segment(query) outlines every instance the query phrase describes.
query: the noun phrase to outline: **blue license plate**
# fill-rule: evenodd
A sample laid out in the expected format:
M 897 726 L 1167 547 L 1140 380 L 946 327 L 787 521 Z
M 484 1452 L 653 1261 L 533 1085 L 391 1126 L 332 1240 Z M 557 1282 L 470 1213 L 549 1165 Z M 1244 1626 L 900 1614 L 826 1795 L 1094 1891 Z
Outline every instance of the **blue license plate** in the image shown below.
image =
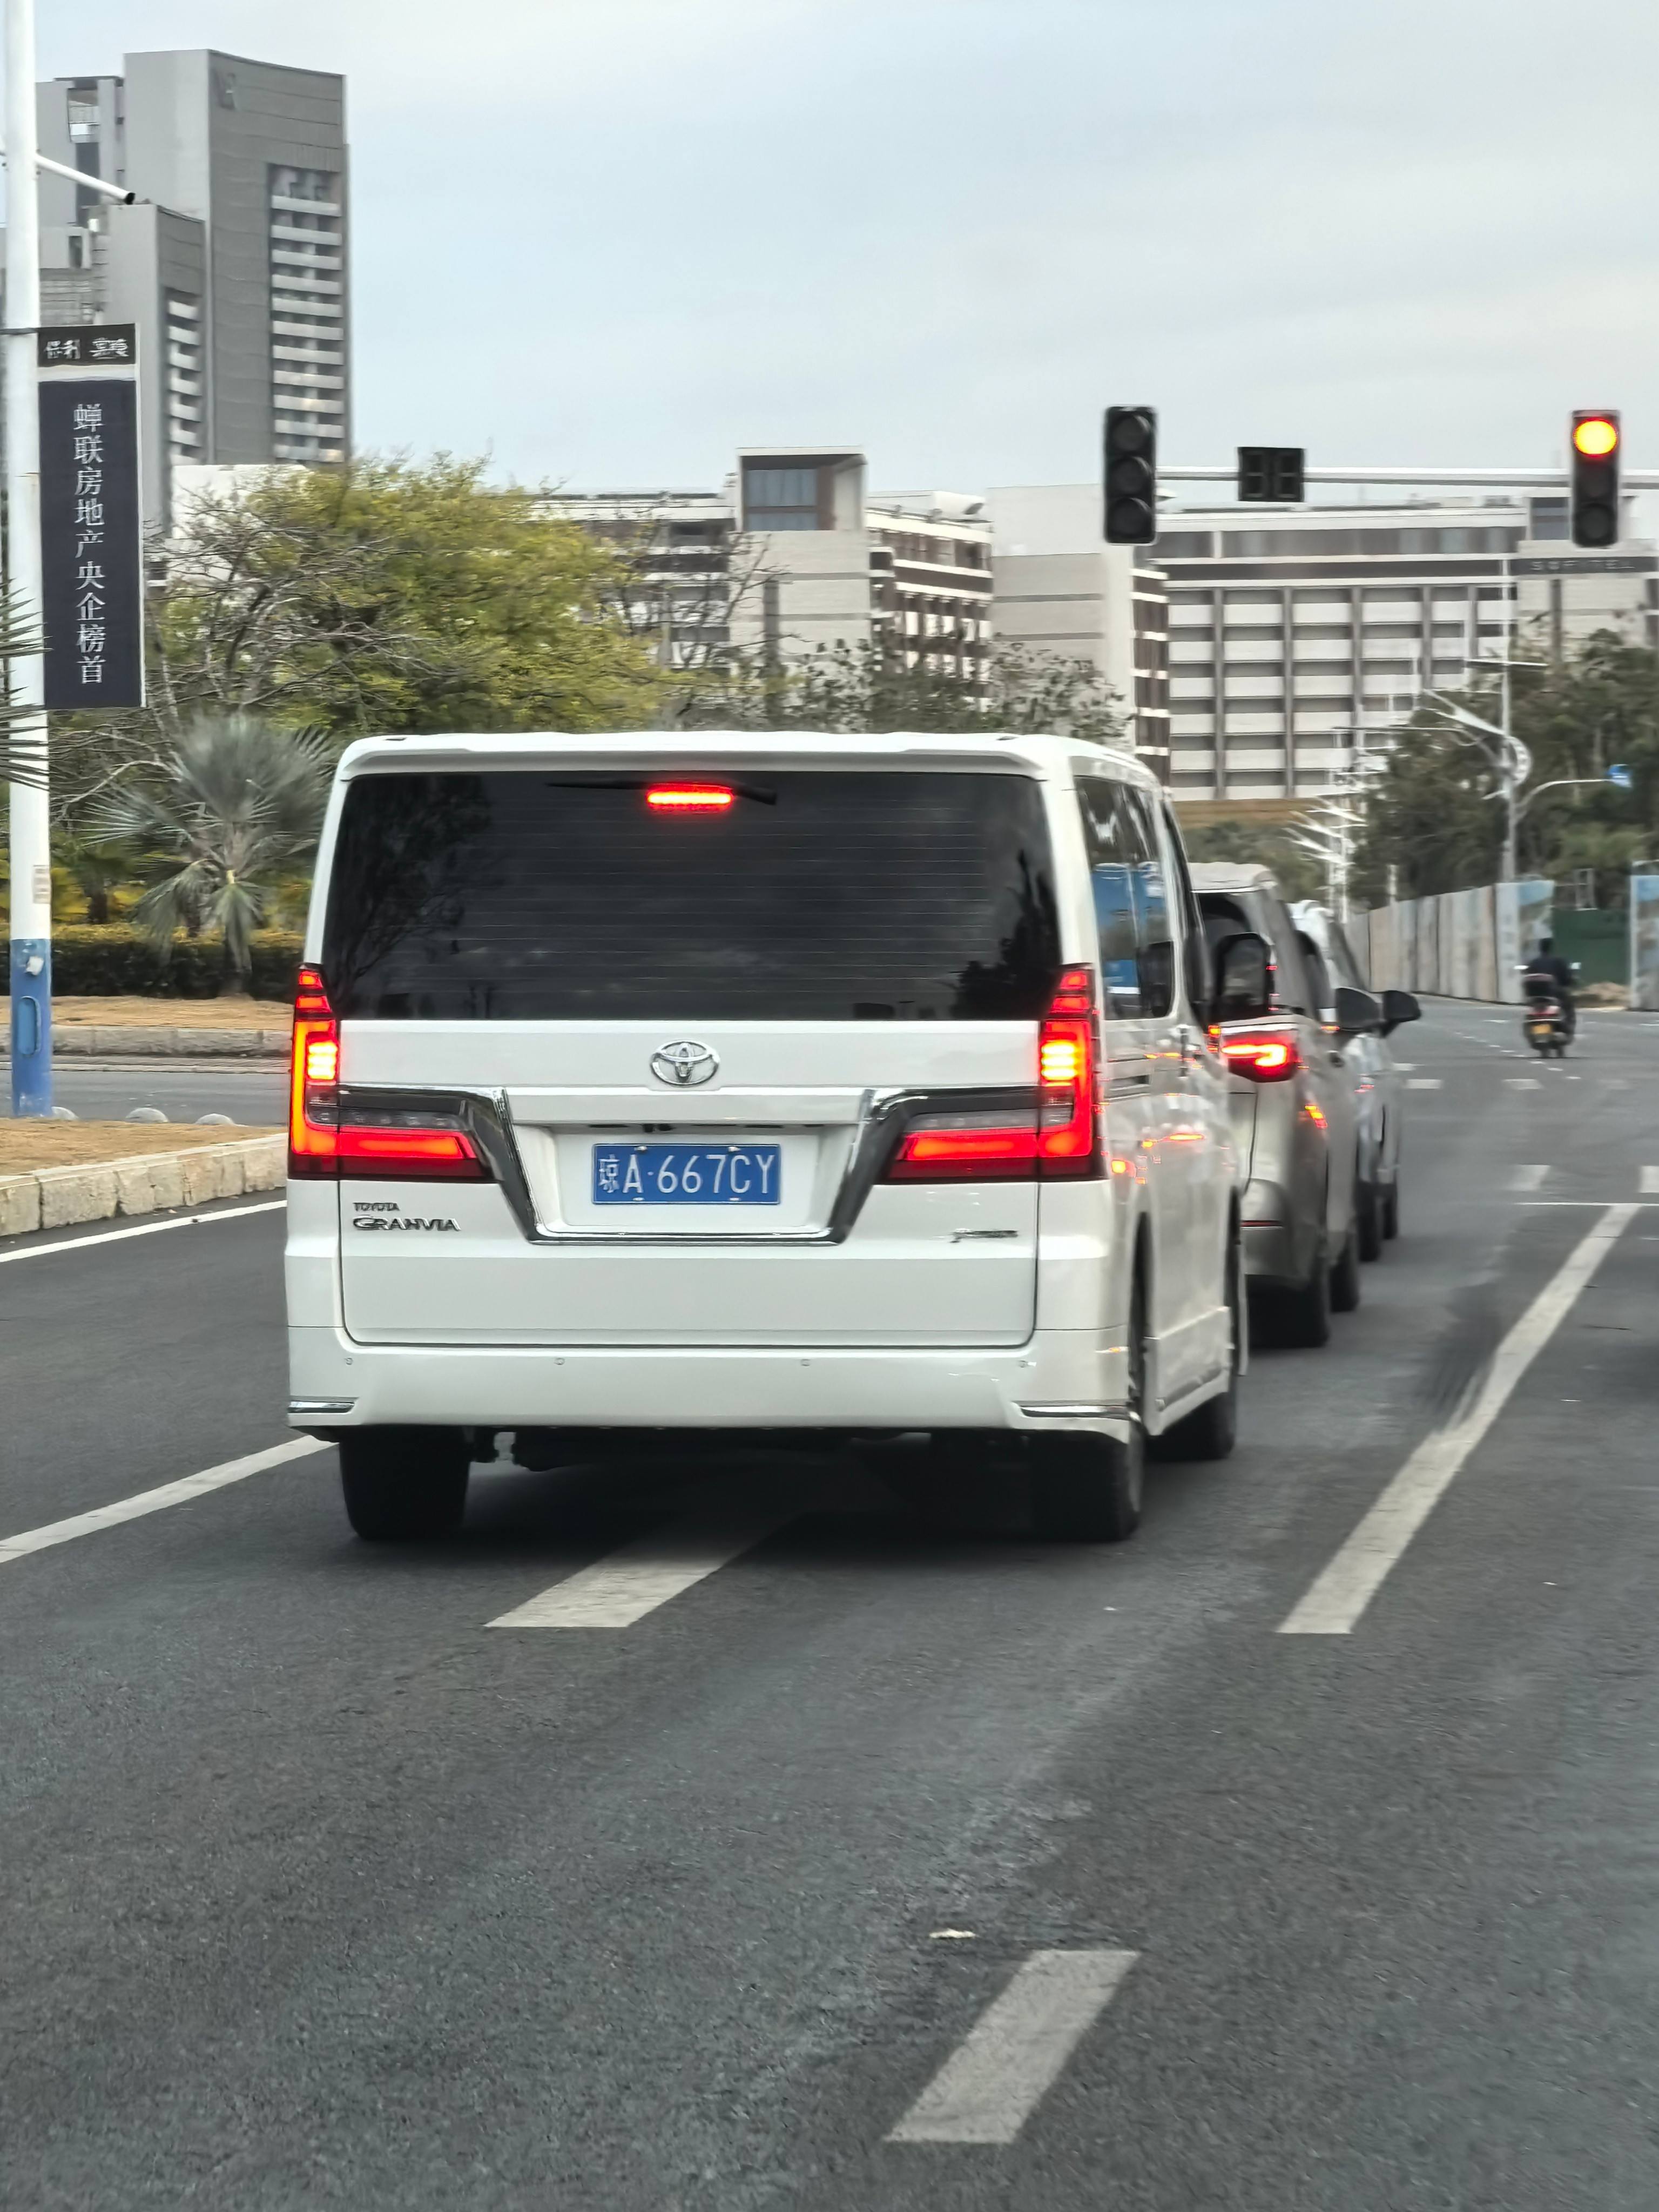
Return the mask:
M 593 1146 L 592 1196 L 595 1205 L 777 1205 L 781 1192 L 781 1147 L 776 1145 L 720 1145 L 604 1144 Z

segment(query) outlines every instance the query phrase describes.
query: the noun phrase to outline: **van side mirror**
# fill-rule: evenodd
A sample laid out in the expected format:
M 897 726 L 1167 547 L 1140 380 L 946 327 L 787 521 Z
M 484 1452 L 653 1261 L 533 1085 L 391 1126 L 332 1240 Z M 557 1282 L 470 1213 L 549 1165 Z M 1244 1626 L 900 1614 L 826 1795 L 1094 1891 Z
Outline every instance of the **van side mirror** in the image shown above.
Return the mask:
M 1255 933 L 1238 933 L 1221 939 L 1215 951 L 1216 991 L 1212 1004 L 1212 1020 L 1220 1023 L 1261 1019 L 1271 1011 L 1270 953 L 1267 941 Z
M 1379 1000 L 1368 992 L 1352 987 L 1336 986 L 1334 994 L 1335 1026 L 1340 1035 L 1349 1035 L 1381 1030 L 1384 1018 L 1383 1009 Z
M 1386 1036 L 1401 1024 L 1420 1018 L 1421 1011 L 1419 1002 L 1414 994 L 1406 990 L 1391 988 L 1382 994 L 1382 1034 Z

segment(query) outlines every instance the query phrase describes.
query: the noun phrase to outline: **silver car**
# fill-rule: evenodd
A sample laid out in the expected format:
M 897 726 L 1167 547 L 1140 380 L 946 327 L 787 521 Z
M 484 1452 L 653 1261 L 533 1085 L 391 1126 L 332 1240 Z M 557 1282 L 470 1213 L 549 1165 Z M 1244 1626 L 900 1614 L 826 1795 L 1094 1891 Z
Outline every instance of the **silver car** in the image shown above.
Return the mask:
M 1272 949 L 1271 1012 L 1261 1021 L 1223 1024 L 1221 1045 L 1230 1069 L 1236 1142 L 1246 1177 L 1243 1222 L 1247 1280 L 1258 1316 L 1280 1342 L 1317 1346 L 1328 1339 L 1331 1311 L 1352 1310 L 1360 1299 L 1360 1159 L 1354 1076 L 1346 1060 L 1352 1039 L 1325 1024 L 1322 981 L 1270 871 L 1245 863 L 1194 864 L 1191 877 L 1212 946 L 1237 932 L 1256 932 Z M 1381 1006 L 1366 993 L 1350 1001 L 1345 988 L 1343 1012 L 1352 1022 L 1380 1022 Z
M 1345 1034 L 1343 1050 L 1354 1091 L 1358 1145 L 1359 1242 L 1362 1260 L 1371 1261 L 1381 1256 L 1384 1240 L 1398 1237 L 1400 1227 L 1403 1085 L 1387 1040 L 1399 1024 L 1420 1018 L 1420 1006 L 1413 994 L 1393 989 L 1381 994 L 1382 1024 Z M 1344 927 L 1325 908 L 1310 901 L 1291 906 L 1328 1024 L 1336 1025 L 1336 994 L 1339 989 L 1368 990 Z

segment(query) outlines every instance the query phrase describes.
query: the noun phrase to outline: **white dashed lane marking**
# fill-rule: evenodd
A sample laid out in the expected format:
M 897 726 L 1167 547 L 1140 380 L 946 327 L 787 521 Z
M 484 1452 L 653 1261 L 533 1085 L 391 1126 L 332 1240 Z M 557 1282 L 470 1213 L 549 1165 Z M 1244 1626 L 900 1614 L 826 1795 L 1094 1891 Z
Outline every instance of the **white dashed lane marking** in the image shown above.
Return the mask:
M 177 1505 L 297 1458 L 333 1448 L 319 1440 L 303 1436 L 262 1451 L 239 1458 L 96 1509 L 0 1540 L 0 1566 L 27 1555 Z
M 1595 1269 L 1641 1207 L 1627 1203 L 1610 1206 L 1504 1339 L 1474 1400 L 1449 1425 L 1427 1437 L 1415 1450 L 1284 1622 L 1279 1633 L 1340 1636 L 1349 1633 L 1471 1453 L 1491 1427 L 1535 1356 L 1544 1347 Z
M 1514 1170 L 1510 1181 L 1510 1188 L 1518 1191 L 1535 1191 L 1541 1187 L 1550 1171 L 1547 1165 L 1527 1165 L 1516 1167 Z
M 487 1624 L 491 1628 L 621 1628 L 629 1626 L 744 1553 L 799 1515 L 798 1504 L 771 1514 L 696 1511 L 617 1551 Z
M 1505 1078 L 1506 1087 L 1528 1090 L 1539 1088 L 1540 1085 L 1536 1078 Z
M 1644 1195 L 1659 1194 L 1659 1165 L 1645 1165 L 1641 1170 L 1640 1188 Z
M 1014 2142 L 1029 2115 L 1058 2078 L 1082 2038 L 1110 2001 L 1139 1955 L 1129 1950 L 1039 1951 L 1026 1960 L 888 2136 L 890 2142 L 1005 2144 Z
M 1441 1079 L 1425 1078 L 1413 1078 L 1408 1080 L 1407 1087 L 1413 1091 L 1437 1091 L 1442 1087 Z

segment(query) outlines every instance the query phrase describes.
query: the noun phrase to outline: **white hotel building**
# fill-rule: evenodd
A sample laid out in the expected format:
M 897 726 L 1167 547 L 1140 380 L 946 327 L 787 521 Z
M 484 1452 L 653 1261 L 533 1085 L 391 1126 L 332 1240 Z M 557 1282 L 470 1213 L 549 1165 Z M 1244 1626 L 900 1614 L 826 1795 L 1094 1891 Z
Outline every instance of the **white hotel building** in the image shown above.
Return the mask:
M 1523 635 L 1532 649 L 1559 653 L 1600 629 L 1615 629 L 1634 643 L 1659 643 L 1654 545 L 1628 538 L 1607 555 L 1583 555 L 1568 543 L 1565 499 L 1515 496 L 1498 500 L 1292 509 L 1236 507 L 1170 512 L 1151 556 L 1167 580 L 1170 643 L 1170 787 L 1182 799 L 1265 799 L 1318 793 L 1351 763 L 1358 732 L 1378 738 L 1412 706 L 1420 689 L 1460 686 L 1473 657 L 1500 655 L 1506 636 Z

